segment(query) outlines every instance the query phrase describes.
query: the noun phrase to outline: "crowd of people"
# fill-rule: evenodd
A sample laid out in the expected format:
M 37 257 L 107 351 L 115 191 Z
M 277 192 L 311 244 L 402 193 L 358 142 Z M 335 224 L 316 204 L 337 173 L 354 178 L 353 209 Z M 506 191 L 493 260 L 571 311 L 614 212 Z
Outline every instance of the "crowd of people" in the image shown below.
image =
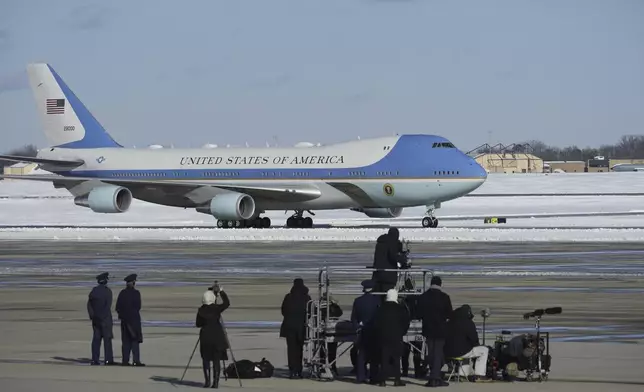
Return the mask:
M 387 379 L 393 378 L 395 386 L 405 386 L 401 378 L 409 375 L 409 355 L 412 355 L 416 378 L 425 378 L 429 372 L 427 387 L 448 386 L 442 375 L 442 368 L 449 359 L 459 357 L 474 360 L 474 379 L 486 379 L 488 348 L 480 344 L 471 309 L 467 304 L 453 310 L 450 295 L 443 291 L 441 278 L 433 275 L 428 290 L 408 296 L 407 285 L 397 291 L 398 272 L 381 270 L 406 268 L 406 252 L 402 248 L 398 230 L 393 228 L 378 238 L 375 249 L 372 278 L 362 282 L 363 294 L 354 300 L 350 320 L 358 334 L 350 354 L 357 382 L 385 386 Z M 225 329 L 221 322 L 221 315 L 231 304 L 223 288 L 216 283 L 203 294 L 202 305 L 197 312 L 195 326 L 200 328 L 200 347 L 205 387 L 218 388 L 221 371 L 221 361 L 227 360 L 228 341 Z M 286 340 L 290 379 L 303 378 L 303 349 L 307 335 L 308 307 L 311 297 L 303 279 L 297 278 L 281 304 L 282 323 L 278 335 Z M 143 341 L 140 312 L 141 308 L 141 295 L 135 287 L 137 275 L 131 274 L 125 278 L 126 286 L 119 294 L 116 305 L 116 311 L 120 320 L 122 345 L 122 366 L 146 366 L 141 362 L 139 346 Z M 107 286 L 109 273 L 102 273 L 96 277 L 98 284 L 89 294 L 87 309 L 93 328 L 91 365 L 98 365 L 101 341 L 104 345 L 105 365 L 115 365 L 112 350 L 112 291 Z M 344 313 L 334 298 L 325 294 L 315 303 L 324 323 L 328 314 L 331 319 L 339 319 Z M 423 341 L 404 342 L 412 320 L 421 320 Z M 336 374 L 337 343 L 332 342 L 319 354 L 332 364 L 331 371 Z M 223 303 L 217 304 L 217 297 L 221 297 Z M 134 361 L 129 363 L 130 353 Z
M 467 358 L 474 362 L 473 380 L 487 380 L 488 348 L 480 344 L 471 307 L 466 304 L 453 310 L 451 298 L 442 288 L 442 279 L 437 276 L 432 277 L 429 288 L 423 293 L 416 295 L 406 295 L 404 286 L 400 292 L 396 289 L 399 274 L 395 271 L 374 271 L 371 279 L 362 282 L 363 294 L 354 300 L 350 319 L 357 333 L 351 355 L 357 382 L 385 386 L 387 379 L 393 378 L 394 386 L 405 386 L 401 378 L 408 376 L 410 354 L 412 355 L 416 378 L 425 378 L 429 372 L 427 387 L 438 387 L 450 385 L 444 379 L 442 369 L 450 358 Z M 312 300 L 302 278 L 298 278 L 284 299 L 281 307 L 283 318 L 280 336 L 286 338 L 290 378 L 302 378 L 303 357 L 307 320 L 307 303 Z M 394 228 L 377 239 L 373 269 L 401 269 L 405 262 L 398 230 Z M 412 320 L 420 320 L 422 324 L 422 335 L 426 344 L 424 348 L 422 341 L 404 342 Z M 336 343 L 329 343 L 328 356 L 328 364 L 336 360 Z M 342 314 L 331 307 L 330 317 L 337 319 Z M 335 308 L 339 310 L 339 305 L 331 300 Z M 333 373 L 337 373 L 337 368 L 332 366 Z M 384 296 L 374 293 L 387 293 Z

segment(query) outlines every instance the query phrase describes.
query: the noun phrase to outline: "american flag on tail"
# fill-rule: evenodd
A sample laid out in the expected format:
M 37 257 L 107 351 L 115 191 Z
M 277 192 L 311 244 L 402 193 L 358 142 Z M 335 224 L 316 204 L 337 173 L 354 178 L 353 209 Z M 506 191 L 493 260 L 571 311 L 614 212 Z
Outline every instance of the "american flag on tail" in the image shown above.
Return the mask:
M 65 99 L 47 99 L 46 102 L 46 108 L 47 114 L 64 114 L 65 104 Z

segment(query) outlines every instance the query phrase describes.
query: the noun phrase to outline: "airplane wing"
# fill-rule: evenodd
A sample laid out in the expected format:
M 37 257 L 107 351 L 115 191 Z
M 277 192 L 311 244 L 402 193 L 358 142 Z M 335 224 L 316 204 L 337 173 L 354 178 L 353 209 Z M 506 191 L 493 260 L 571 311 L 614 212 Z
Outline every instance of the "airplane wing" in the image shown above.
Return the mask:
M 287 185 L 281 184 L 273 186 L 253 185 L 233 184 L 199 181 L 152 180 L 136 179 L 115 179 L 105 178 L 60 176 L 52 174 L 53 175 L 0 175 L 1 178 L 37 181 L 49 181 L 54 183 L 74 185 L 87 181 L 94 181 L 131 188 L 155 188 L 175 194 L 181 193 L 185 194 L 201 188 L 211 187 L 246 193 L 255 198 L 262 199 L 267 199 L 285 202 L 298 202 L 316 199 L 321 196 L 321 192 L 317 187 L 302 185 Z
M 20 162 L 26 162 L 58 166 L 59 167 L 73 168 L 81 166 L 85 163 L 83 160 L 58 160 L 41 158 L 10 155 L 0 155 L 0 160 L 6 160 Z

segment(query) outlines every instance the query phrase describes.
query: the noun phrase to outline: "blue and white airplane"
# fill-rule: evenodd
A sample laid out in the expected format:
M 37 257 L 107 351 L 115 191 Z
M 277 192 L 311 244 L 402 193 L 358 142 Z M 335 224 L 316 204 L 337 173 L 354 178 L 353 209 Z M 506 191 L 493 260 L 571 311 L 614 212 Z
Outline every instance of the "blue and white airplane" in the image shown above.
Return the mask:
M 9 178 L 52 182 L 56 188 L 66 188 L 75 198 L 74 203 L 98 213 L 122 213 L 128 211 L 133 198 L 161 205 L 195 209 L 218 219 L 216 227 L 271 227 L 270 219 L 260 215 L 270 210 L 295 211 L 287 221 L 287 227 L 313 227 L 312 218 L 303 216 L 304 212 L 314 215 L 313 210 L 348 209 L 376 218 L 397 218 L 405 207 L 427 206 L 426 216 L 422 218 L 422 227 L 437 227 L 438 221 L 433 212 L 444 202 L 464 196 L 481 186 L 487 178 L 487 173 L 475 160 L 458 149 L 447 139 L 435 135 L 414 134 L 358 140 L 322 146 L 283 148 L 132 149 L 123 147 L 111 137 L 48 63 L 36 63 L 27 66 L 29 80 L 46 135 L 52 147 L 39 150 L 36 158 L 4 155 L 2 159 L 38 163 L 40 167 L 55 175 L 3 176 Z

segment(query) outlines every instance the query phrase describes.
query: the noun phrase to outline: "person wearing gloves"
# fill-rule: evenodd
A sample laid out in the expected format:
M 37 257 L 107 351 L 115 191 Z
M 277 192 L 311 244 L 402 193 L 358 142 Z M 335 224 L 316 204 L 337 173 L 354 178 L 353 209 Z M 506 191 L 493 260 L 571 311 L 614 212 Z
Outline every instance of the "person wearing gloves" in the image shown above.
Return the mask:
M 213 287 L 208 289 L 203 295 L 202 301 L 202 305 L 198 310 L 196 318 L 196 327 L 200 328 L 200 352 L 202 359 L 203 369 L 205 381 L 204 387 L 218 388 L 221 369 L 221 365 L 220 361 L 227 360 L 226 350 L 229 348 L 225 332 L 221 323 L 221 314 L 231 305 L 228 296 L 216 282 Z M 219 294 L 224 302 L 217 305 L 216 301 Z M 213 363 L 213 372 L 211 373 L 210 363 Z

